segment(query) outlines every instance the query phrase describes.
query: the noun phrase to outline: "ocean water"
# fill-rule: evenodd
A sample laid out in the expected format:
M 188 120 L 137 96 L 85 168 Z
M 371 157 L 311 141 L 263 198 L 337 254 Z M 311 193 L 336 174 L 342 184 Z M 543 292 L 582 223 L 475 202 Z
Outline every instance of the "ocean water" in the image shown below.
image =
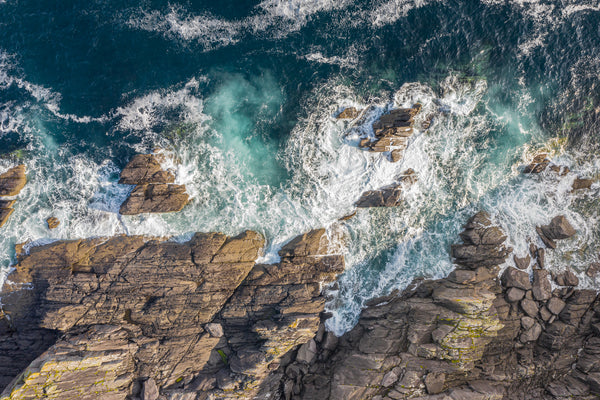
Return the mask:
M 328 328 L 340 334 L 353 326 L 366 300 L 407 286 L 416 276 L 441 277 L 453 269 L 448 251 L 468 216 L 485 208 L 507 233 L 517 255 L 526 253 L 528 239 L 538 241 L 534 227 L 564 213 L 578 229 L 578 235 L 547 255 L 549 268 L 557 271 L 569 266 L 577 272 L 584 287 L 600 288 L 600 284 L 584 276 L 585 267 L 600 257 L 599 183 L 586 192 L 570 193 L 570 185 L 576 176 L 600 178 L 599 135 L 600 125 L 600 8 L 595 1 L 489 0 L 378 0 L 150 1 L 0 0 L 0 173 L 19 162 L 27 165 L 29 182 L 18 198 L 13 216 L 0 231 L 0 284 L 15 261 L 14 244 L 28 242 L 33 245 L 61 239 L 120 234 L 172 235 L 174 240 L 186 240 L 195 231 L 221 231 L 232 235 L 249 228 L 262 232 L 269 241 L 261 262 L 277 262 L 277 250 L 289 239 L 318 226 L 344 235 L 339 247 L 346 256 L 347 269 L 330 295 Z M 117 210 L 132 188 L 117 184 L 119 172 L 134 153 L 160 151 L 194 200 L 180 214 L 120 216 Z M 371 124 L 391 108 L 409 106 L 418 101 L 423 105 L 416 126 L 428 115 L 435 116 L 430 130 L 416 130 L 400 163 L 389 163 L 383 156 L 358 149 L 359 136 L 372 134 Z M 355 217 L 342 223 L 337 219 L 351 213 L 361 192 L 390 184 L 407 167 L 416 170 L 419 181 L 408 190 L 402 207 L 359 211 Z M 521 175 L 521 168 L 540 150 L 550 153 L 554 162 L 572 170 L 566 177 L 548 173 L 532 176 Z M 358 121 L 337 121 L 334 116 L 348 105 L 366 110 Z M 51 216 L 59 217 L 62 225 L 50 232 L 44 221 Z

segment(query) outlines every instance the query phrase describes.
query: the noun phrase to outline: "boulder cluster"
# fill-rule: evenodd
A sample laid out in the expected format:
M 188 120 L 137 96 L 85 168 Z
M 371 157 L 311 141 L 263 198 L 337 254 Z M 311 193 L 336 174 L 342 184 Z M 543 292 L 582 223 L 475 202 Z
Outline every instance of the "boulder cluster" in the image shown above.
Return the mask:
M 561 176 L 567 175 L 570 171 L 569 167 L 555 164 L 551 162 L 546 153 L 541 153 L 536 155 L 530 163 L 523 168 L 523 173 L 528 174 L 538 174 L 543 172 L 549 170 Z M 587 178 L 576 177 L 572 184 L 572 191 L 584 189 L 590 189 L 595 180 Z
M 421 104 L 417 103 L 412 108 L 406 109 L 392 109 L 389 113 L 385 114 L 372 126 L 374 135 L 374 138 L 365 138 L 360 141 L 359 147 L 372 152 L 388 152 L 390 162 L 397 162 L 402 158 L 403 153 L 407 146 L 409 137 L 413 134 L 414 117 L 421 109 Z
M 161 213 L 181 211 L 185 205 L 189 202 L 189 197 L 186 191 L 185 185 L 174 184 L 175 177 L 171 172 L 163 170 L 155 155 L 151 154 L 139 154 L 134 156 L 121 173 L 119 184 L 136 185 L 133 190 L 120 208 L 120 213 L 124 215 L 133 215 L 143 213 Z
M 7 222 L 9 217 L 14 211 L 13 207 L 15 200 L 11 198 L 17 196 L 24 187 L 27 181 L 25 172 L 26 172 L 25 165 L 19 165 L 12 168 L 0 175 L 0 228 Z M 7 199 L 6 197 L 12 197 Z

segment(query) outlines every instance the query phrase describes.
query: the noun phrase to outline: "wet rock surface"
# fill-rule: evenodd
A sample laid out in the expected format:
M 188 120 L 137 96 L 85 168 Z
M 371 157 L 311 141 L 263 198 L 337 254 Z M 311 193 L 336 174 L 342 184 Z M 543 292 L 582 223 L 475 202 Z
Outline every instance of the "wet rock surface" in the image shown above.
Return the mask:
M 402 155 L 408 144 L 408 139 L 413 133 L 414 117 L 421 109 L 422 105 L 417 103 L 412 108 L 404 109 L 392 109 L 389 113 L 382 115 L 378 121 L 372 125 L 375 138 L 373 140 L 366 138 L 360 142 L 359 147 L 372 152 L 389 152 L 389 161 L 396 162 L 402 158 Z
M 415 173 L 411 168 L 402 174 L 398 179 L 396 183 L 374 190 L 363 193 L 355 205 L 359 208 L 386 207 L 393 207 L 398 206 L 402 203 L 403 197 L 403 191 L 416 182 L 417 178 Z
M 152 154 L 139 154 L 134 156 L 121 173 L 119 183 L 123 184 L 136 185 L 136 186 L 125 201 L 120 208 L 120 213 L 124 215 L 134 215 L 144 213 L 158 213 L 177 212 L 182 210 L 185 205 L 189 202 L 189 196 L 186 192 L 186 186 L 173 184 L 175 177 L 171 172 L 163 170 L 156 156 Z
M 25 165 L 19 165 L 12 168 L 0 175 L 0 227 L 2 227 L 8 220 L 14 211 L 15 200 L 5 198 L 4 196 L 12 197 L 18 195 L 24 187 L 27 181 L 26 176 L 26 169 Z

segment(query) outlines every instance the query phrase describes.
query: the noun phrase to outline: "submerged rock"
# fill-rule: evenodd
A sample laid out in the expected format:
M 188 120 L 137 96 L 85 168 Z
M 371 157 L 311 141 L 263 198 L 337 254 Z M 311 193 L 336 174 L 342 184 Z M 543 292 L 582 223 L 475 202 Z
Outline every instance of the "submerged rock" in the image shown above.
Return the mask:
M 46 220 L 49 229 L 54 229 L 56 228 L 60 225 L 60 221 L 55 217 L 51 217 Z
M 594 180 L 590 179 L 586 179 L 577 177 L 573 182 L 572 186 L 572 190 L 575 191 L 575 190 L 590 189 L 594 181 Z
M 353 119 L 357 118 L 360 114 L 361 111 L 356 109 L 355 107 L 346 107 L 341 113 L 337 115 L 336 119 Z

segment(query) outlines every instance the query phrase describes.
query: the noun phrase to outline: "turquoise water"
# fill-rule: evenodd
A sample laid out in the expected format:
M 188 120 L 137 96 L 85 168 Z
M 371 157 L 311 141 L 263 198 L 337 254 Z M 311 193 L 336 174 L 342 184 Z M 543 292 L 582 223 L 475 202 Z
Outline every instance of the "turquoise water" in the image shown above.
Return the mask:
M 264 232 L 269 242 L 262 262 L 277 261 L 276 250 L 291 237 L 318 226 L 343 233 L 347 267 L 327 307 L 335 313 L 328 326 L 339 333 L 351 328 L 365 300 L 405 286 L 416 276 L 439 277 L 453 269 L 447 251 L 468 215 L 481 208 L 489 210 L 508 233 L 511 245 L 522 254 L 536 224 L 546 223 L 559 212 L 570 216 L 580 233 L 548 257 L 552 268 L 574 267 L 586 286 L 600 287 L 582 274 L 587 264 L 598 257 L 598 183 L 586 193 L 569 194 L 569 186 L 576 175 L 595 176 L 600 172 L 598 156 L 600 49 L 599 8 L 593 1 L 531 1 L 287 0 L 210 2 L 44 1 L 0 0 L 0 172 L 19 162 L 27 163 L 29 181 L 0 237 L 0 267 L 4 277 L 14 260 L 14 244 L 22 242 L 43 243 L 50 240 L 118 234 L 169 235 L 184 241 L 192 232 L 218 230 L 232 234 L 248 228 Z M 131 188 L 116 184 L 119 172 L 133 154 L 157 149 L 166 155 L 165 167 L 175 169 L 179 183 L 185 183 L 194 201 L 179 214 L 121 217 L 117 210 Z M 359 138 L 381 114 L 393 107 L 409 106 L 419 100 L 424 106 L 419 118 L 435 115 L 431 129 L 414 133 L 402 162 L 395 164 L 357 149 Z M 420 181 L 407 192 L 405 204 L 395 209 L 362 210 L 345 224 L 337 220 L 350 212 L 362 192 L 388 184 L 407 167 L 416 170 Z M 519 168 L 541 149 L 550 151 L 555 162 L 570 166 L 573 172 L 566 176 L 521 176 Z M 364 119 L 354 124 L 333 118 L 347 105 L 365 109 Z M 51 215 L 63 221 L 58 229 L 49 232 L 44 221 Z

